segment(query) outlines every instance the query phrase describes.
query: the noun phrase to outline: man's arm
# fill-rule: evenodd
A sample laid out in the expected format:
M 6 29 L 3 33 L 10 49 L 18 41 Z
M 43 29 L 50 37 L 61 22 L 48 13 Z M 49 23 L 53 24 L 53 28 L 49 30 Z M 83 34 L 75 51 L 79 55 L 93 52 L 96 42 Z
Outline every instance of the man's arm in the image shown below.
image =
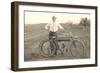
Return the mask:
M 46 30 L 48 30 L 49 26 L 49 24 L 46 24 L 45 27 Z
M 64 30 L 64 29 L 59 23 L 58 26 L 59 28 Z

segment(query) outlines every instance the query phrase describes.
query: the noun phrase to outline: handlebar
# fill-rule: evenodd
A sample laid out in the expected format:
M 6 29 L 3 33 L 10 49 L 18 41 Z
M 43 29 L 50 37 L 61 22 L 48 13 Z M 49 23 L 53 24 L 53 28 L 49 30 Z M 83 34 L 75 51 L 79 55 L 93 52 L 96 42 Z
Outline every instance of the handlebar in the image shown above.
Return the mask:
M 66 32 L 65 30 L 65 32 L 69 35 L 66 36 L 70 36 L 72 38 L 78 38 L 78 36 L 73 35 L 73 33 L 69 31 Z

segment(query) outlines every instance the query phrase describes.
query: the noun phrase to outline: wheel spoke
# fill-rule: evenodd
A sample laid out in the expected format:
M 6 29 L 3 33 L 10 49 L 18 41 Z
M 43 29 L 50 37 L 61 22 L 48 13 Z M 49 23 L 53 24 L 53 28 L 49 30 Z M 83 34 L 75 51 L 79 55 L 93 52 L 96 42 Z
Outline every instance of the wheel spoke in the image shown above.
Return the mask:
M 43 41 L 40 48 L 41 48 L 41 55 L 43 55 L 45 57 L 49 57 L 54 55 L 54 50 L 51 46 L 49 41 Z
M 74 58 L 83 58 L 84 56 L 84 46 L 82 42 L 81 41 L 75 40 L 75 41 L 71 43 L 70 48 L 71 53 Z

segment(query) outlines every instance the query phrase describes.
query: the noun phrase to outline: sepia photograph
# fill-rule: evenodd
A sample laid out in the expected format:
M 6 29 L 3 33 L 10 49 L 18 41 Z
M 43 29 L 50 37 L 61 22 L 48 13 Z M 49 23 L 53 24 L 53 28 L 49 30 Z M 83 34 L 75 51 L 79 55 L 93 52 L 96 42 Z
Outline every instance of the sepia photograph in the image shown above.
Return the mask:
M 39 3 L 26 2 L 12 2 L 11 7 L 11 48 L 11 68 L 13 71 L 17 71 L 36 70 L 53 69 L 66 68 L 87 67 L 97 66 L 97 7 L 95 6 L 74 5 L 62 4 Z
M 24 39 L 24 60 L 27 61 L 32 61 L 53 60 L 74 59 L 83 59 L 90 58 L 90 28 L 91 14 L 87 13 L 80 13 L 62 12 L 49 12 L 43 11 L 39 12 L 35 11 L 24 11 L 25 22 Z

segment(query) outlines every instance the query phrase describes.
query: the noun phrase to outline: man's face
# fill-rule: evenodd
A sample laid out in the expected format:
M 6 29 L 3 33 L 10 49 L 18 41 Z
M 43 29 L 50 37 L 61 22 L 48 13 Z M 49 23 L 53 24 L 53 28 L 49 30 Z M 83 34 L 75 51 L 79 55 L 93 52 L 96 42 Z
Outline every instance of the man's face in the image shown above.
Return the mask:
M 57 21 L 56 20 L 56 17 L 52 17 L 53 22 Z

